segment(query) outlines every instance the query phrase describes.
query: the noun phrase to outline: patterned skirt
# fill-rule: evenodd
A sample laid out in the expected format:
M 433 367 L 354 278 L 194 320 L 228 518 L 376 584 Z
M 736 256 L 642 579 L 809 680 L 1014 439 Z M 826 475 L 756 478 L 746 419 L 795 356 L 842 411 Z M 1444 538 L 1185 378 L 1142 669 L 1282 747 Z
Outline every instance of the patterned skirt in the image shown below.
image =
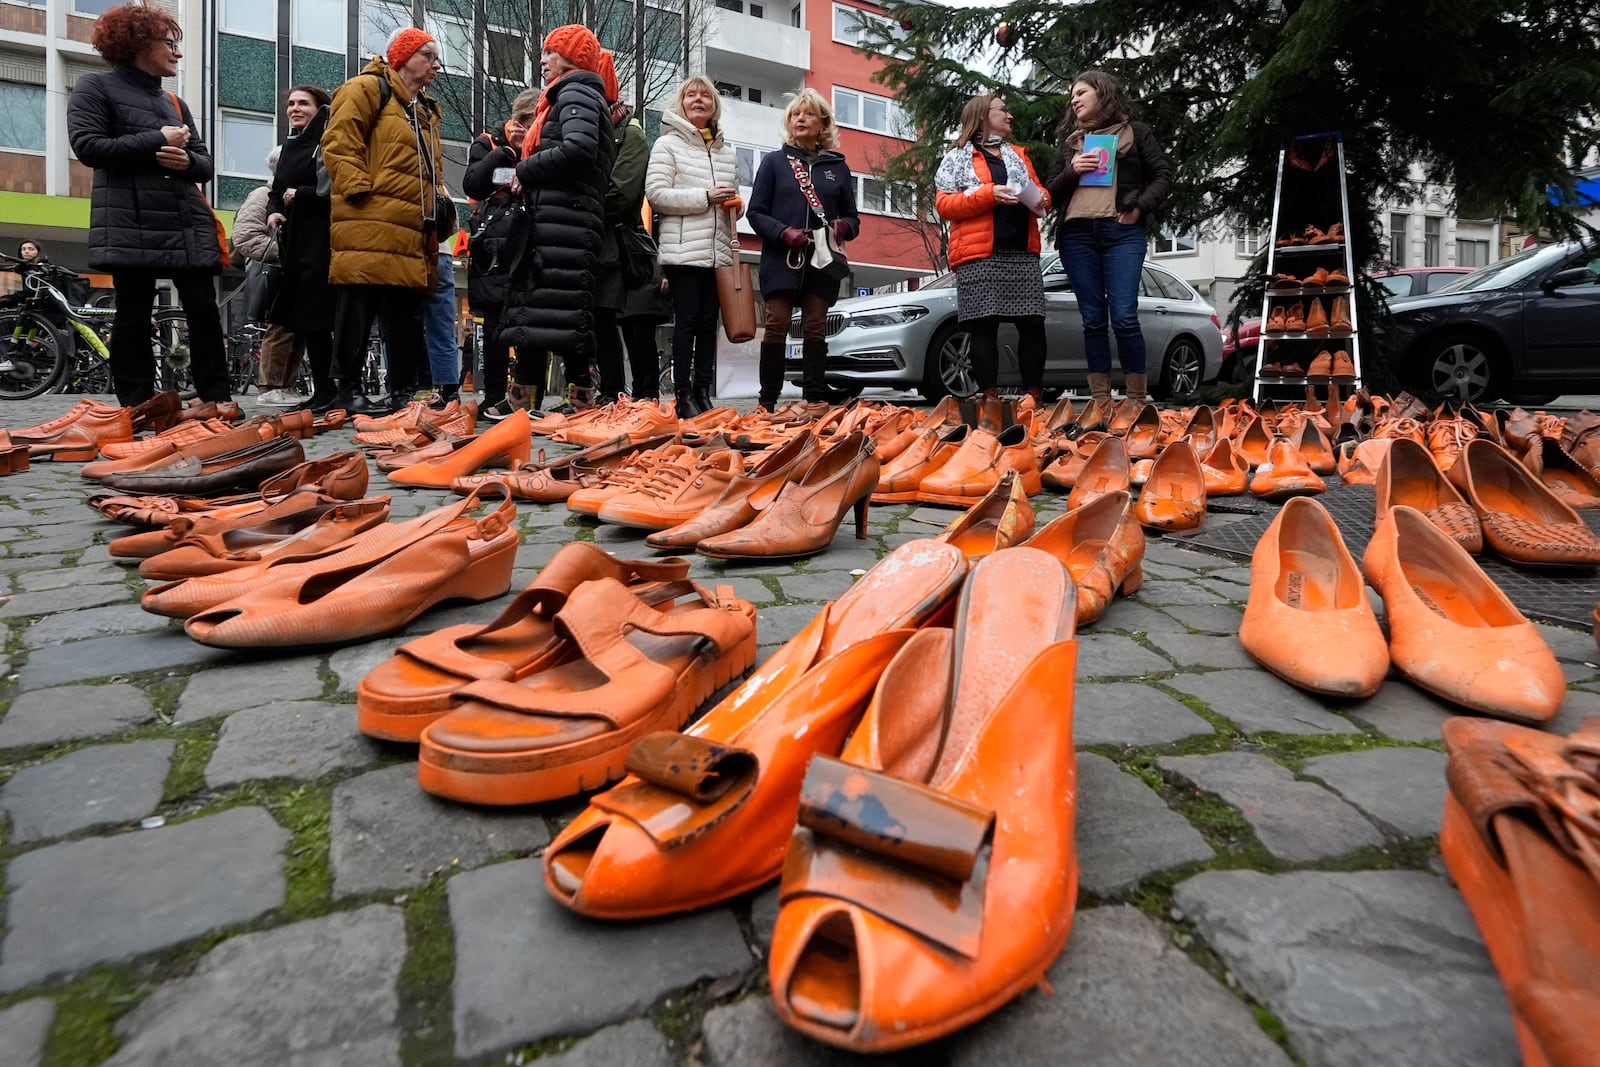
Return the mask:
M 959 321 L 989 317 L 1007 318 L 1044 315 L 1044 304 L 1040 257 L 1028 251 L 999 251 L 986 258 L 962 263 L 956 269 Z

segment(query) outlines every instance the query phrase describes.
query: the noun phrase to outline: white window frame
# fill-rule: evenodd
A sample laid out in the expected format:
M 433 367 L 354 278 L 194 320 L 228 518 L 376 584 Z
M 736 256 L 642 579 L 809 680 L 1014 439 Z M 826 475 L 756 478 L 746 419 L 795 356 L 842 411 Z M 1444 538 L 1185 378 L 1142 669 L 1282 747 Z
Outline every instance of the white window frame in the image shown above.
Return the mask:
M 1424 216 L 1423 257 L 1422 267 L 1437 267 L 1444 266 L 1443 255 L 1443 245 L 1444 219 L 1439 216 Z
M 0 152 L 32 156 L 43 156 L 47 155 L 48 135 L 50 121 L 48 93 L 45 86 L 18 81 L 6 80 L 3 84 L 27 90 L 34 90 L 38 95 L 39 107 L 42 119 L 41 127 L 45 141 L 38 149 L 20 147 L 0 146 Z
M 514 83 L 524 87 L 533 84 L 534 72 L 529 69 L 532 65 L 532 51 L 525 33 L 520 33 L 514 29 L 493 24 L 489 24 L 483 44 L 484 50 L 484 76 L 501 83 Z M 489 40 L 487 34 L 490 32 L 516 38 L 521 42 L 520 53 L 523 58 L 524 68 L 520 77 L 508 79 L 496 77 L 489 73 L 490 57 Z
M 750 168 L 751 184 L 763 161 L 767 154 L 778 149 L 739 143 L 731 143 L 737 160 L 739 152 L 750 152 L 753 161 Z M 751 186 L 745 184 L 745 189 Z
M 277 10 L 275 4 L 265 3 L 260 0 L 221 0 L 218 32 L 255 39 L 276 40 Z M 269 29 L 264 33 L 237 27 L 230 23 L 228 17 L 230 9 L 236 7 L 254 14 L 264 11 L 268 13 Z
M 1392 267 L 1403 268 L 1408 265 L 1407 260 L 1409 233 L 1409 214 L 1397 212 L 1389 212 L 1389 263 Z M 1401 220 L 1400 226 L 1396 229 L 1395 220 Z
M 871 174 L 854 174 L 853 182 L 858 212 L 894 218 L 916 219 L 914 187 L 908 183 L 892 182 L 880 176 Z M 866 184 L 869 180 L 884 185 L 885 209 L 867 207 Z M 904 208 L 896 206 L 903 200 L 910 200 L 910 207 Z
M 1258 254 L 1264 242 L 1264 231 L 1256 230 L 1235 235 L 1235 258 L 1247 259 L 1252 258 Z
M 344 54 L 347 44 L 347 8 L 343 0 L 291 0 L 293 7 L 291 14 L 291 40 L 294 45 L 322 51 Z M 335 17 L 314 17 L 307 25 L 334 34 L 336 39 L 331 41 L 303 36 L 301 30 L 303 12 L 312 14 L 312 3 L 325 2 L 327 7 L 336 9 Z
M 381 53 L 386 39 L 402 26 L 412 26 L 412 16 L 409 8 L 383 0 L 365 0 L 361 3 L 360 20 L 362 34 L 361 47 L 364 60 Z M 369 27 L 368 12 L 383 10 L 395 16 L 398 20 L 383 32 L 385 41 L 369 42 L 366 36 Z M 370 25 L 375 28 L 377 22 Z M 377 47 L 368 47 L 372 43 Z
M 830 17 L 830 35 L 834 42 L 852 47 L 867 48 L 860 40 L 859 28 L 847 38 L 839 35 L 839 19 L 841 13 L 846 13 L 846 17 L 855 19 L 858 23 L 870 21 L 880 23 L 887 27 L 893 39 L 902 41 L 908 33 L 895 20 L 846 4 L 833 2 Z
M 266 163 L 266 157 L 271 148 L 277 144 L 275 116 L 266 113 L 229 109 L 222 109 L 219 113 L 216 152 L 217 174 L 259 180 L 269 180 L 271 176 Z M 229 169 L 225 164 L 231 152 L 228 142 L 228 124 L 237 121 L 256 123 L 266 126 L 268 135 L 267 150 L 260 153 L 254 165 L 256 170 Z
M 890 98 L 856 89 L 835 85 L 832 89 L 832 102 L 836 124 L 843 128 L 858 130 L 903 141 L 914 140 L 908 135 L 911 126 L 909 117 L 896 101 Z M 885 129 L 865 125 L 865 104 L 869 101 L 880 103 L 885 107 Z M 854 98 L 856 114 L 861 121 L 847 123 L 840 118 L 840 94 Z
M 1178 232 L 1164 227 L 1150 238 L 1151 254 L 1153 258 L 1176 258 L 1198 255 L 1198 233 L 1194 229 Z M 1187 242 L 1187 247 L 1182 247 L 1183 242 Z
M 100 11 L 79 11 L 77 8 L 77 0 L 69 0 L 70 6 L 68 10 L 70 14 L 74 14 L 80 17 L 91 18 L 96 18 L 106 10 L 118 4 L 122 0 L 106 0 L 100 7 Z
M 425 15 L 426 31 L 436 39 L 445 73 L 471 76 L 474 66 L 473 54 L 474 44 L 471 24 L 463 20 L 427 11 Z M 459 32 L 466 51 L 464 58 L 456 54 L 457 50 L 448 38 L 447 24 Z
M 1457 236 L 1456 241 L 1456 266 L 1462 266 L 1476 268 L 1488 265 L 1491 261 L 1489 257 L 1491 242 L 1486 238 L 1470 238 Z M 1469 248 L 1473 250 L 1475 254 L 1469 258 L 1474 260 L 1478 259 L 1477 251 L 1481 251 L 1483 262 L 1464 262 L 1462 252 Z

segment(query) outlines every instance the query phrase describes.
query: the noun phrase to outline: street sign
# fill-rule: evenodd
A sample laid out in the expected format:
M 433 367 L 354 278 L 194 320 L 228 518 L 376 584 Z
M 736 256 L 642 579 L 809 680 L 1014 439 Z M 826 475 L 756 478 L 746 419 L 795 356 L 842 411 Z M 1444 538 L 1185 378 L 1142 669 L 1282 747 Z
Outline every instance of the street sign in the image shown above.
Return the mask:
M 856 290 L 856 297 L 868 297 L 872 295 L 872 291 L 870 288 L 862 287 L 858 287 Z

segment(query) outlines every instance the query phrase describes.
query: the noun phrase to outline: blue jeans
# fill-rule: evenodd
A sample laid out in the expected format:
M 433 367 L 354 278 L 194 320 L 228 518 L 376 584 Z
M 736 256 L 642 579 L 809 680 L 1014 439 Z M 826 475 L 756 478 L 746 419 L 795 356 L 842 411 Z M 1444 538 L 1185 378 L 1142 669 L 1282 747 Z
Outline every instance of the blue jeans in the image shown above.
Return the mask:
M 1082 318 L 1086 364 L 1090 373 L 1108 373 L 1112 365 L 1107 326 L 1116 335 L 1118 360 L 1125 375 L 1146 373 L 1146 348 L 1138 317 L 1138 298 L 1142 266 L 1146 249 L 1146 234 L 1141 224 L 1123 224 L 1113 218 L 1067 220 L 1062 226 L 1057 244 Z
M 425 313 L 425 334 L 431 380 L 433 387 L 456 386 L 460 380 L 459 350 L 456 325 L 457 315 L 452 257 L 449 253 L 441 252 L 438 261 L 439 283 L 429 300 Z

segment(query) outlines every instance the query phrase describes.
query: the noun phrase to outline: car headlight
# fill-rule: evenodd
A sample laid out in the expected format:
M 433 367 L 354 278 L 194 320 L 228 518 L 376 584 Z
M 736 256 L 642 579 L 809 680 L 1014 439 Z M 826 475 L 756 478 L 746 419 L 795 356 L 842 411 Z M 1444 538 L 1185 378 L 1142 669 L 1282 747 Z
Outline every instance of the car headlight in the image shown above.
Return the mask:
M 928 309 L 920 306 L 902 306 L 897 308 L 892 308 L 875 311 L 853 313 L 850 317 L 848 325 L 864 328 L 879 328 L 900 325 L 928 315 Z

